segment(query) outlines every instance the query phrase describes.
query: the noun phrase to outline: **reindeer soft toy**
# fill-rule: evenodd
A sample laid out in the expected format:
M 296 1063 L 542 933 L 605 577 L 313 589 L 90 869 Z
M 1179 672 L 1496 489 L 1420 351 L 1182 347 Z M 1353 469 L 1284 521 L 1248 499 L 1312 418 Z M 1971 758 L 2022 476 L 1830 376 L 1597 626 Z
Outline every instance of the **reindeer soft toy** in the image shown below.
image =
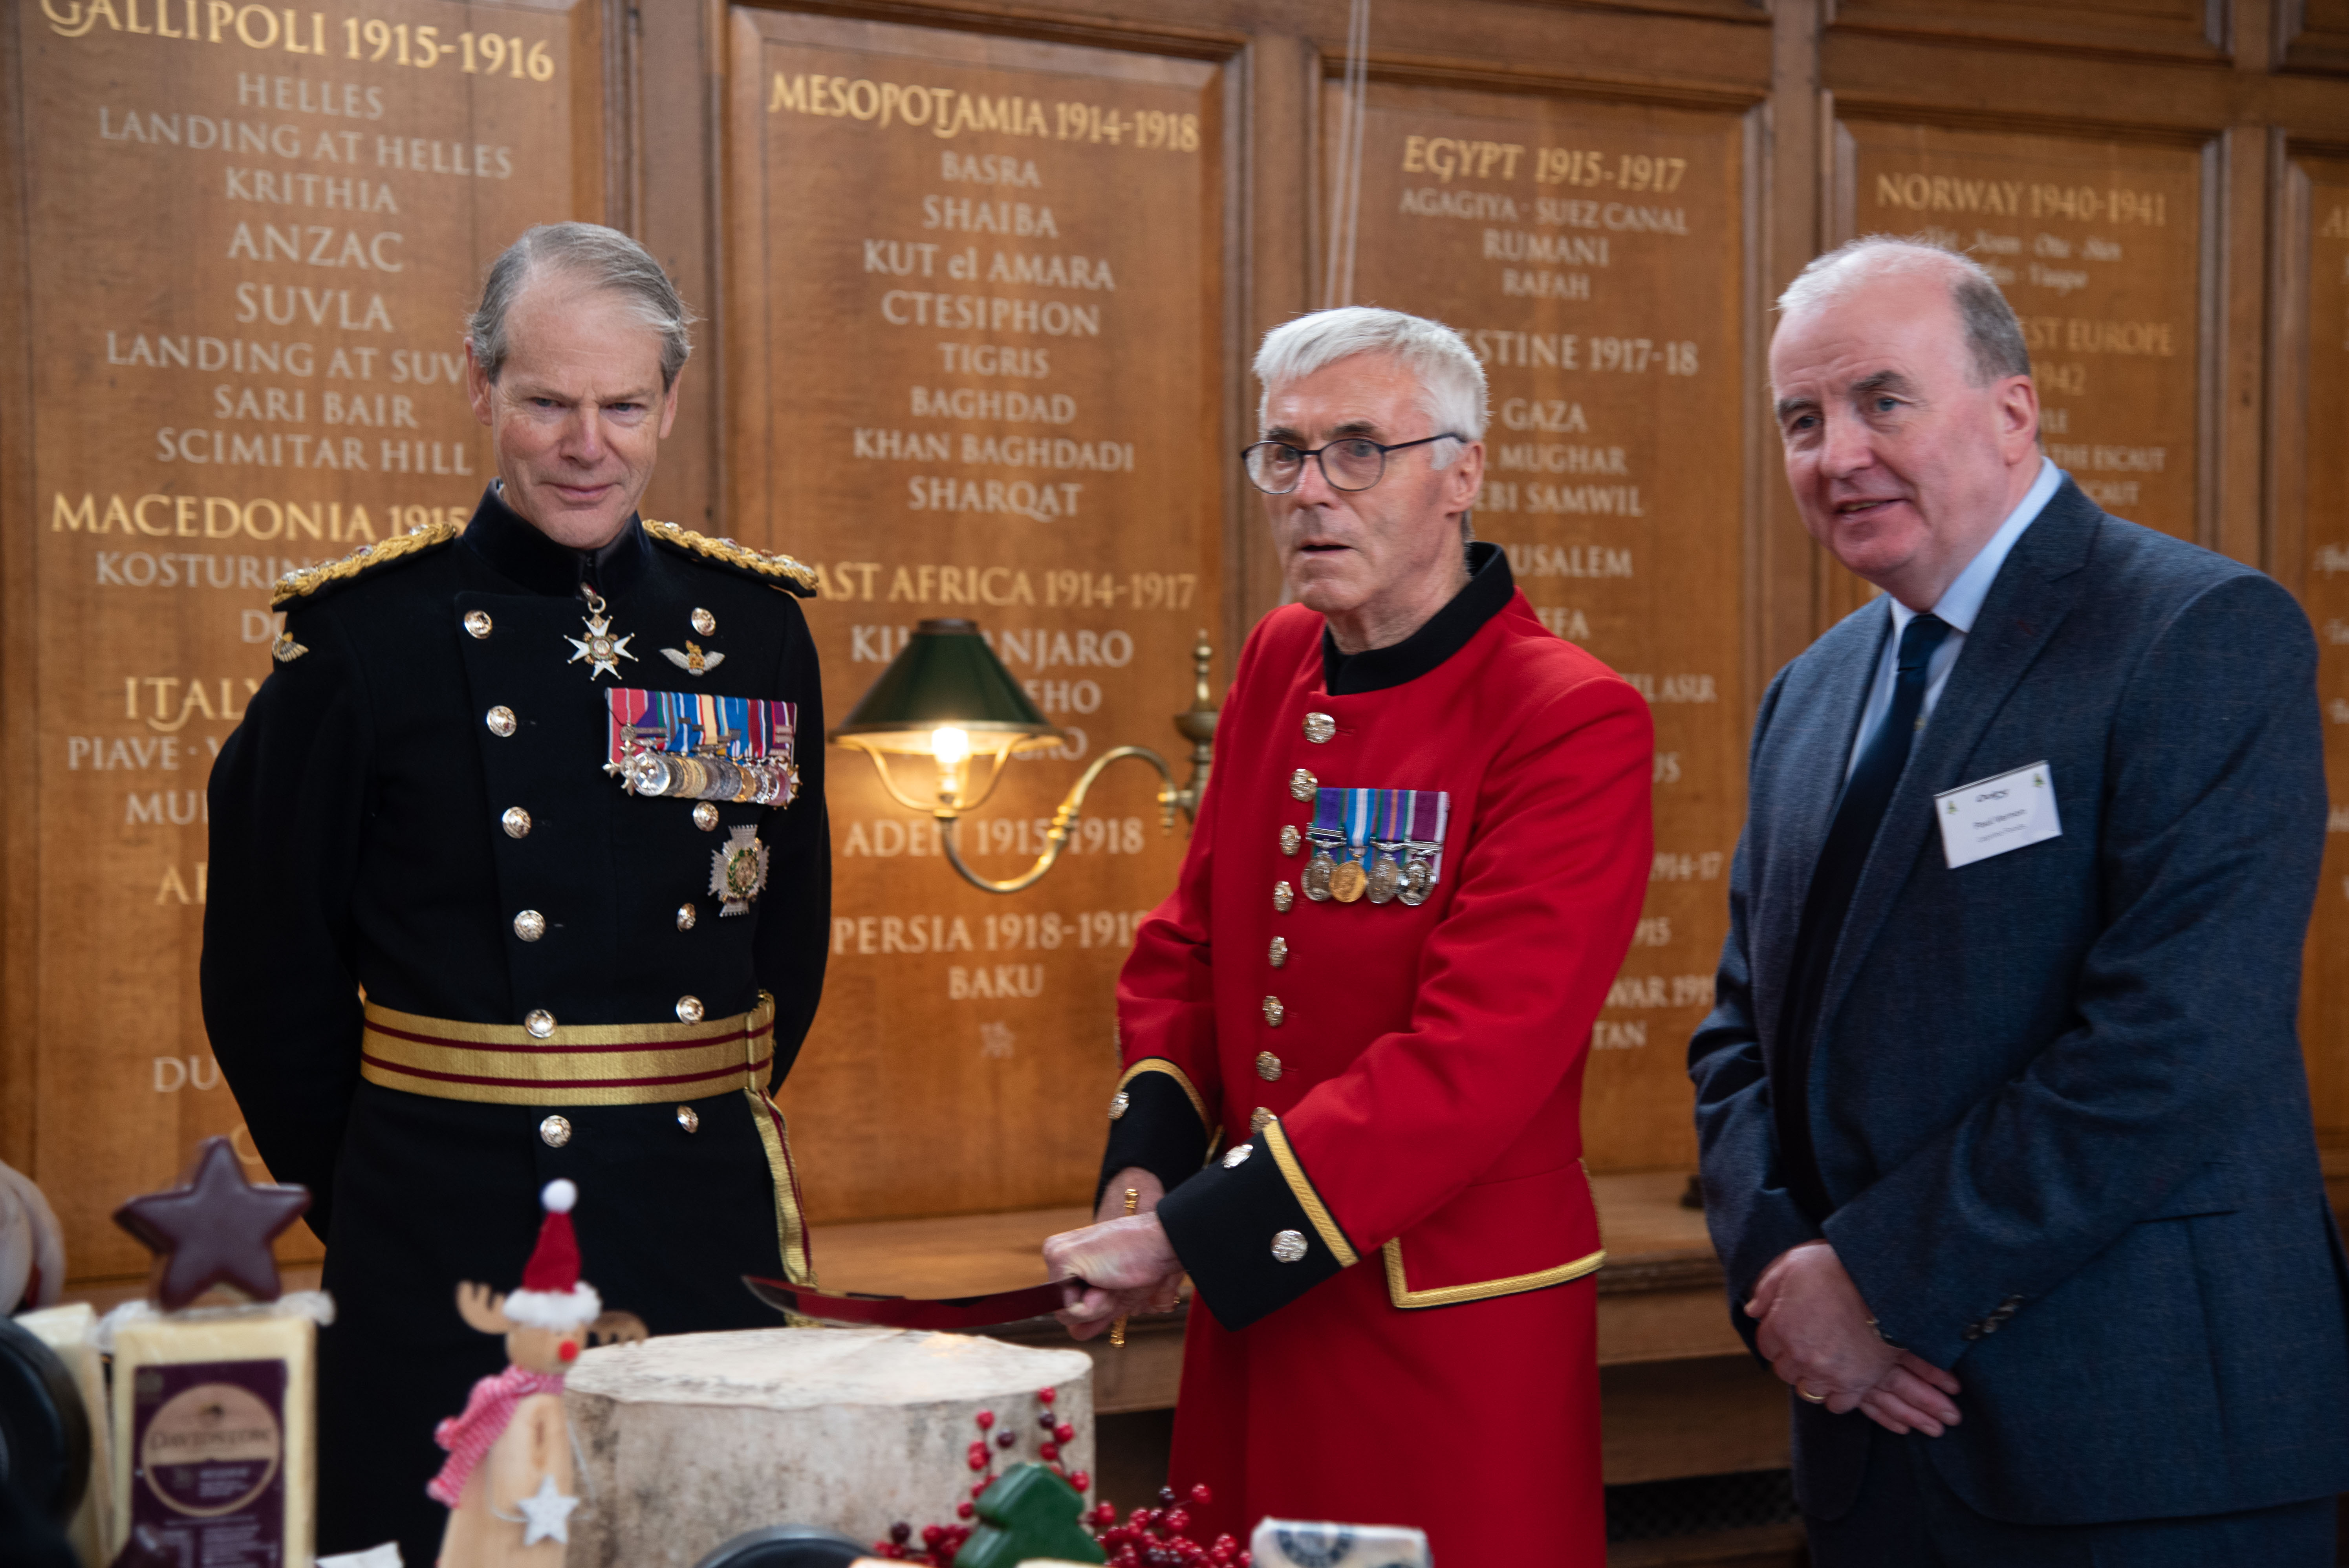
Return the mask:
M 579 1255 L 570 1213 L 578 1196 L 574 1182 L 556 1179 L 542 1191 L 545 1219 L 519 1290 L 496 1297 L 485 1284 L 460 1284 L 457 1310 L 479 1332 L 504 1335 L 509 1368 L 476 1383 L 461 1414 L 440 1422 L 434 1439 L 450 1456 L 427 1491 L 451 1510 L 438 1568 L 561 1568 L 567 1542 L 569 1515 L 577 1506 L 571 1440 L 561 1404 L 565 1372 L 590 1340 L 646 1338 L 646 1326 L 628 1313 L 604 1313 L 595 1288 L 579 1280 Z

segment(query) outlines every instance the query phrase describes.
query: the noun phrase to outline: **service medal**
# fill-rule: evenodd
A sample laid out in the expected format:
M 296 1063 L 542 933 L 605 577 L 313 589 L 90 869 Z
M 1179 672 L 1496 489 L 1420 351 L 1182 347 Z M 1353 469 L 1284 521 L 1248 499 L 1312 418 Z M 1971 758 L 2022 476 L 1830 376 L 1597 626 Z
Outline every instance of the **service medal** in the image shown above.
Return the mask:
M 1330 895 L 1341 903 L 1350 903 L 1361 899 L 1369 880 L 1359 861 L 1350 859 L 1338 865 L 1330 879 Z
M 723 899 L 721 917 L 744 914 L 765 887 L 769 870 L 769 852 L 750 824 L 733 827 L 728 840 L 712 852 L 712 868 L 709 891 Z
M 1400 890 L 1402 880 L 1402 872 L 1392 854 L 1382 849 L 1375 857 L 1368 877 L 1367 895 L 1374 904 L 1384 905 L 1392 900 Z
M 1423 903 L 1432 890 L 1433 879 L 1428 861 L 1415 857 L 1403 872 L 1398 896 L 1404 904 L 1415 907 Z
M 1318 847 L 1300 877 L 1301 888 L 1309 898 L 1315 902 L 1328 902 L 1332 894 L 1332 882 L 1335 862 L 1326 848 Z
M 586 638 L 564 637 L 575 650 L 568 663 L 591 662 L 590 679 L 606 673 L 617 677 L 617 660 L 624 657 L 636 663 L 636 655 L 626 647 L 634 634 L 613 637 L 611 622 L 605 617 L 606 603 L 598 595 L 590 598 L 585 620 Z
M 795 762 L 797 706 L 781 701 L 607 687 L 608 737 L 605 772 L 619 778 L 630 793 L 652 797 L 784 808 L 798 797 L 799 776 Z

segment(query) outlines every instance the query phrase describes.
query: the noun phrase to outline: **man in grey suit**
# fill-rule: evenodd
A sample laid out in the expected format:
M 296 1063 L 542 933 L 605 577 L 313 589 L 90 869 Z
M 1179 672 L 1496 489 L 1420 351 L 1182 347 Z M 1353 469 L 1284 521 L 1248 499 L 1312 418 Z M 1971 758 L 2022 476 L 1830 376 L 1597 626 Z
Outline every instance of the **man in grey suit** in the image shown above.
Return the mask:
M 1707 1212 L 1742 1331 L 1793 1388 L 1795 1487 L 1818 1565 L 2315 1565 L 2333 1562 L 2334 1495 L 2349 1486 L 2349 1292 L 2319 1168 L 2295 1025 L 2300 963 L 2326 822 L 2313 635 L 2292 597 L 2260 573 L 2106 515 L 2038 451 L 2038 402 L 2016 317 L 1978 264 L 1929 246 L 1869 238 L 1815 261 L 1785 295 L 1770 366 L 1789 480 L 1813 537 L 1882 593 L 1779 673 L 1759 710 L 1716 1006 L 1691 1044 Z

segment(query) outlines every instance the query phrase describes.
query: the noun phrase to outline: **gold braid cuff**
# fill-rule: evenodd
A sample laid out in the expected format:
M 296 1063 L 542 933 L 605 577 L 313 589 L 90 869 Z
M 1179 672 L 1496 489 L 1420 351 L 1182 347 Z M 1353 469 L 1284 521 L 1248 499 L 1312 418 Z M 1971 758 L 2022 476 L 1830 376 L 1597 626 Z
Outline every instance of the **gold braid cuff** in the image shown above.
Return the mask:
M 1360 1258 L 1304 1172 L 1277 1118 L 1271 1118 L 1260 1129 L 1257 1137 L 1272 1155 L 1293 1195 L 1306 1212 L 1322 1242 L 1342 1266 L 1352 1266 Z
M 1199 1118 L 1205 1132 L 1214 1133 L 1217 1130 L 1215 1122 L 1210 1117 L 1203 1096 L 1186 1074 L 1174 1063 L 1167 1058 L 1152 1057 L 1139 1059 L 1123 1074 L 1116 1086 L 1116 1091 L 1123 1091 L 1136 1078 L 1146 1073 L 1161 1073 L 1172 1078 L 1187 1097 Z

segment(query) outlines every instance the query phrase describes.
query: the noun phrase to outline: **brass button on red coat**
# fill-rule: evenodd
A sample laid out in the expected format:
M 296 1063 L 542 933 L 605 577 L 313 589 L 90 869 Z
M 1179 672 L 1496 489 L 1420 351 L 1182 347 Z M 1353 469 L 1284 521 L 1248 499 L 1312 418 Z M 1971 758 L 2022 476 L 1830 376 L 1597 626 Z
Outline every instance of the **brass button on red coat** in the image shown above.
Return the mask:
M 1312 771 L 1300 768 L 1293 771 L 1289 783 L 1289 791 L 1293 799 L 1300 802 L 1309 802 L 1314 800 L 1319 781 Z
M 1273 903 L 1277 912 L 1286 913 L 1291 909 L 1295 896 L 1292 885 L 1285 880 L 1276 882 L 1273 891 Z
M 1268 1082 L 1279 1080 L 1283 1072 L 1283 1064 L 1278 1057 L 1268 1050 L 1258 1054 L 1255 1060 L 1255 1067 L 1259 1078 Z
M 1318 711 L 1307 713 L 1303 721 L 1303 732 L 1308 741 L 1314 744 L 1324 744 L 1333 738 L 1337 728 L 1333 717 Z
M 1268 1026 L 1278 1027 L 1284 1022 L 1286 1012 L 1285 1006 L 1278 996 L 1266 995 L 1262 1003 L 1263 1015 Z
M 1299 852 L 1302 842 L 1302 831 L 1294 824 L 1287 824 L 1281 829 L 1279 839 L 1281 852 L 1285 855 L 1293 856 Z
M 1270 965 L 1277 968 L 1284 966 L 1288 955 L 1288 945 L 1285 938 L 1276 936 L 1270 941 L 1268 955 Z

